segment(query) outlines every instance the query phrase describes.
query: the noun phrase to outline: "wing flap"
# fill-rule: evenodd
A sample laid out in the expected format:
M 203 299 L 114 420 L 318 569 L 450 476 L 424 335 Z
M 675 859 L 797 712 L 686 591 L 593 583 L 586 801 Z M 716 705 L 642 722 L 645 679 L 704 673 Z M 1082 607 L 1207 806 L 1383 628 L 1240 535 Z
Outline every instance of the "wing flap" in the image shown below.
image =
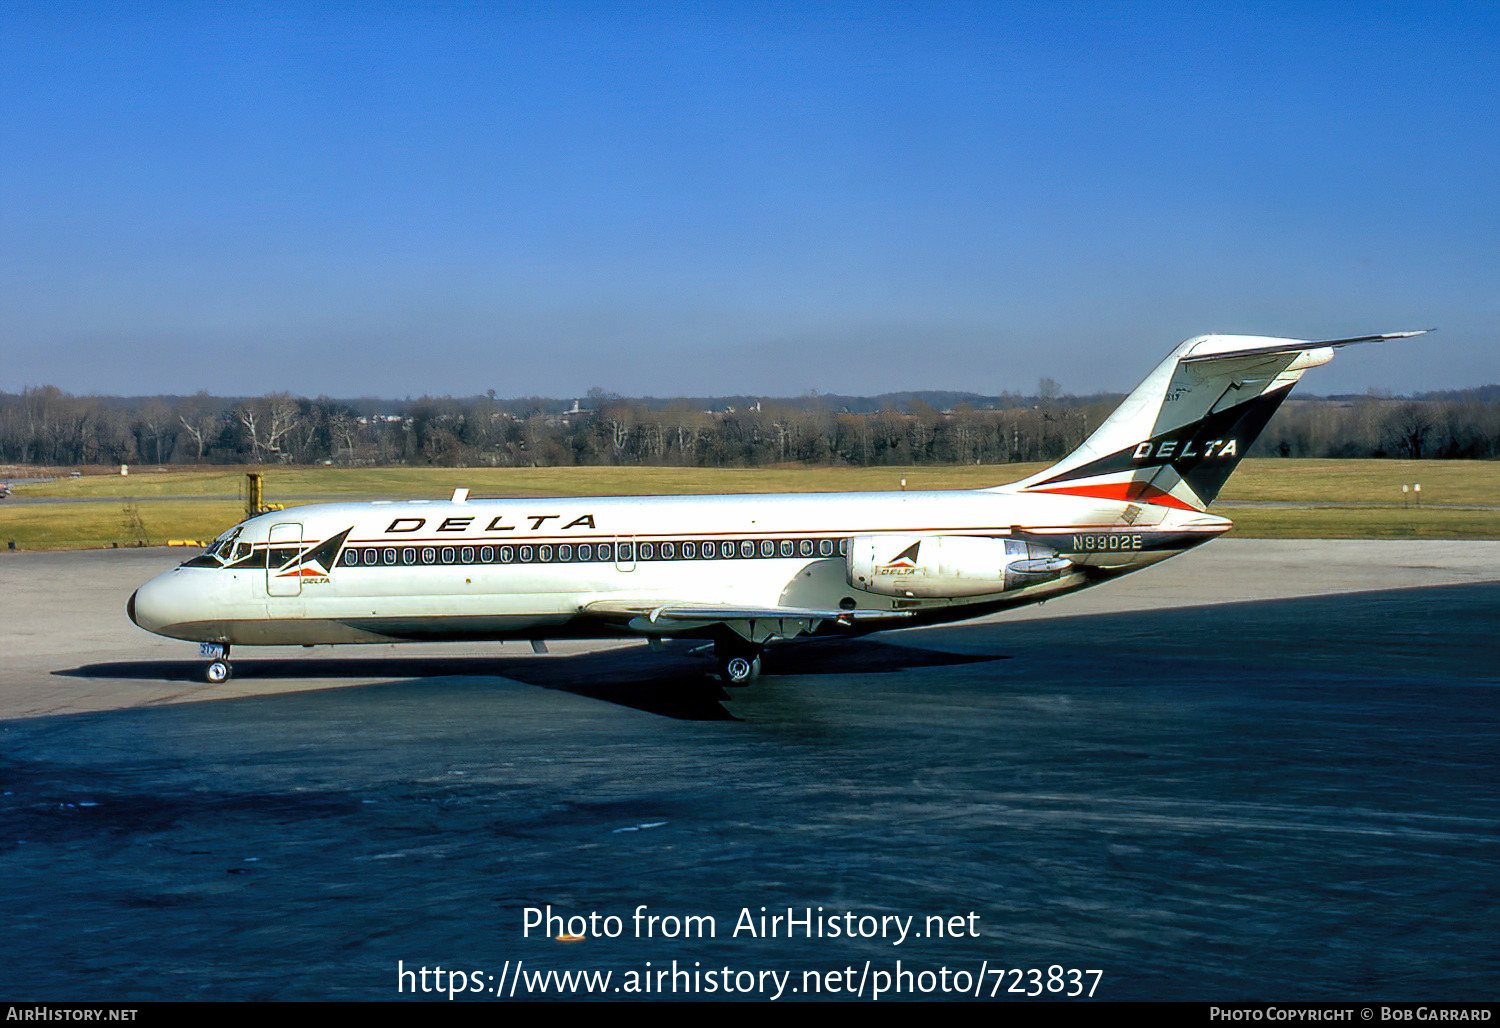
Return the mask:
M 593 601 L 580 606 L 580 612 L 633 619 L 643 617 L 652 623 L 678 621 L 711 622 L 774 619 L 837 620 L 848 622 L 860 620 L 910 616 L 911 611 L 818 609 L 783 606 L 753 606 L 648 598 L 644 599 L 610 599 Z

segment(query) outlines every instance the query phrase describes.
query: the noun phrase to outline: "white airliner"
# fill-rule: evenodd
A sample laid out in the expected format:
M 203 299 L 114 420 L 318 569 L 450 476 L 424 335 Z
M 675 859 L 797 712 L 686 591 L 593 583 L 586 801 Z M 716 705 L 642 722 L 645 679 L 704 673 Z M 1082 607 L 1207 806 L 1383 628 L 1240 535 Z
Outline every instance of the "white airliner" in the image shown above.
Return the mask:
M 461 489 L 448 501 L 383 501 L 302 506 L 252 517 L 221 535 L 206 552 L 141 586 L 126 605 L 134 623 L 156 634 L 200 642 L 210 683 L 228 679 L 230 646 L 528 639 L 538 651 L 552 638 L 683 637 L 711 640 L 723 682 L 742 685 L 757 676 L 765 644 L 802 635 L 846 635 L 968 619 L 1092 586 L 1183 552 L 1228 530 L 1232 522 L 1205 510 L 1304 370 L 1327 363 L 1336 347 L 1421 334 L 1401 333 L 1319 341 L 1213 334 L 1180 343 L 1077 450 L 1052 467 L 1023 481 L 979 490 L 843 493 L 469 499 Z

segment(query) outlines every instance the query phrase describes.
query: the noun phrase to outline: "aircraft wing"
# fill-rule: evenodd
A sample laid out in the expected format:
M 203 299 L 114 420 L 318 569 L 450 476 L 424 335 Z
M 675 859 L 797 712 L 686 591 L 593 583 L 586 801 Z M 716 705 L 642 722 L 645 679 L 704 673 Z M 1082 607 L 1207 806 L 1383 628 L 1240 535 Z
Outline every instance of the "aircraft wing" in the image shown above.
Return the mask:
M 643 618 L 650 624 L 665 622 L 716 622 L 777 619 L 821 621 L 836 620 L 851 623 L 858 620 L 910 616 L 910 611 L 872 610 L 813 609 L 784 606 L 746 606 L 730 604 L 672 600 L 661 598 L 634 599 L 606 599 L 589 602 L 580 607 L 580 612 L 635 620 Z

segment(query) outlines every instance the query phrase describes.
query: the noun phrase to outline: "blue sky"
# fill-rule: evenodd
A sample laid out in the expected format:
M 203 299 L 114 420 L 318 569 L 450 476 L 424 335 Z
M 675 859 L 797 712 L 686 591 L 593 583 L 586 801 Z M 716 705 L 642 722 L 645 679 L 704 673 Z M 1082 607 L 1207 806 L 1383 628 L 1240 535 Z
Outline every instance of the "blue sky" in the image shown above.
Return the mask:
M 1426 4 L 862 4 L 622 4 L 0 5 L 0 390 L 51 382 L 73 392 L 295 392 L 314 395 L 580 394 L 592 385 L 625 394 L 871 392 L 919 388 L 1029 391 L 1046 375 L 1071 392 L 1129 389 L 1174 342 L 1205 330 L 1322 337 L 1438 325 L 1438 335 L 1349 351 L 1306 381 L 1311 392 L 1452 388 L 1500 380 L 1500 7 Z

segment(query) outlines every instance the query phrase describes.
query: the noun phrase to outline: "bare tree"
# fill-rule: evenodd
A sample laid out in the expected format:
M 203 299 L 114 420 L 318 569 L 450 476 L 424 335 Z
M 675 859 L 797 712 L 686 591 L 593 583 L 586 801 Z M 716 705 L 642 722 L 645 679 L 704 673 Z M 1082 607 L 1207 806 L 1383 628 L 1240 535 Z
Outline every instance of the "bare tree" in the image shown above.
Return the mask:
M 1394 444 L 1393 449 L 1412 459 L 1421 459 L 1426 440 L 1433 427 L 1431 412 L 1423 405 L 1415 403 L 1401 404 L 1387 424 L 1387 434 Z
M 355 437 L 358 425 L 352 413 L 344 408 L 337 408 L 329 413 L 328 420 L 329 435 L 332 446 L 331 460 L 339 461 L 353 461 L 355 449 Z
M 139 451 L 142 460 L 147 457 L 146 442 L 151 444 L 153 463 L 162 464 L 162 436 L 173 419 L 171 409 L 162 400 L 154 399 L 145 402 L 140 409 L 138 416 L 138 422 L 141 428 Z
M 619 464 L 624 458 L 626 446 L 633 432 L 635 425 L 635 413 L 630 407 L 617 403 L 602 412 L 603 424 L 607 432 L 614 461 Z M 590 398 L 594 399 L 594 390 L 590 390 Z

